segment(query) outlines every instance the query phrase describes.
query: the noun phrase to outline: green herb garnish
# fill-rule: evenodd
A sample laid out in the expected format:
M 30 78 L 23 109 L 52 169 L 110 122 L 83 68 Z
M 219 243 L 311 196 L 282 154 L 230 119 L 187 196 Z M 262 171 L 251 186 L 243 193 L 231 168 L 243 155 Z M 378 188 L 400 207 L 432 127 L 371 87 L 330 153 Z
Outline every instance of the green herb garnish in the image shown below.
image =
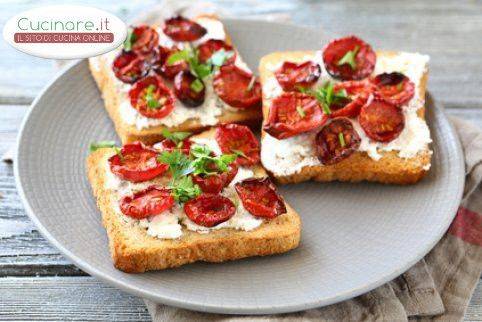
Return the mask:
M 195 145 L 191 147 L 191 153 L 194 158 L 192 165 L 194 169 L 193 174 L 198 175 L 209 175 L 216 174 L 218 171 L 213 171 L 211 165 L 214 163 L 219 171 L 225 172 L 229 171 L 228 166 L 237 158 L 237 154 L 224 154 L 217 156 L 212 156 L 212 152 L 207 146 L 201 145 Z
M 399 91 L 401 91 L 403 88 L 403 81 L 401 82 L 400 83 L 396 85 L 396 89 Z
M 330 105 L 339 103 L 344 100 L 348 97 L 347 93 L 345 89 L 340 90 L 335 92 L 333 84 L 329 81 L 321 87 L 314 89 L 307 89 L 300 87 L 297 89 L 301 92 L 305 94 L 310 95 L 316 98 L 320 103 L 324 113 L 328 115 L 331 113 Z
M 232 57 L 233 57 L 234 53 L 233 51 L 226 51 L 223 49 L 221 49 L 219 50 L 213 54 L 209 60 L 209 63 L 215 66 L 219 67 L 223 65 L 226 61 Z
M 296 109 L 301 118 L 304 118 L 306 115 L 305 111 L 303 109 L 299 104 L 298 106 L 297 104 Z
M 356 46 L 355 49 L 348 51 L 345 54 L 337 63 L 336 65 L 339 66 L 346 64 L 347 64 L 352 68 L 350 69 L 354 70 L 358 67 L 357 66 L 355 58 L 359 50 L 359 46 Z
M 145 98 L 147 103 L 147 107 L 153 109 L 159 108 L 161 105 L 160 101 L 154 98 L 154 92 L 156 89 L 155 85 L 152 84 L 148 86 L 146 91 Z
M 339 132 L 341 133 L 338 133 L 338 137 L 341 147 L 345 147 L 346 145 L 346 144 L 343 133 Z
M 178 179 L 174 184 L 170 186 L 172 193 L 173 198 L 177 201 L 181 203 L 187 202 L 187 201 L 200 195 L 202 192 L 199 186 L 193 183 L 191 176 L 185 176 Z
M 97 141 L 99 142 L 94 142 L 90 143 L 89 147 L 89 151 L 92 152 L 93 152 L 101 148 L 112 148 L 116 146 L 116 145 L 115 141 Z
M 126 51 L 130 51 L 132 50 L 132 46 L 135 42 L 137 40 L 137 36 L 133 33 L 133 29 L 131 28 L 129 28 L 126 39 L 125 38 L 124 45 L 124 50 Z
M 246 154 L 243 151 L 235 149 L 231 149 L 231 151 L 239 157 L 239 156 L 243 157 L 247 159 L 248 158 Z
M 196 93 L 197 93 L 201 92 L 204 88 L 204 84 L 202 82 L 199 78 L 197 78 L 190 84 L 190 88 Z
M 165 129 L 163 129 L 162 132 L 163 137 L 174 142 L 177 146 L 181 143 L 182 143 L 183 140 L 192 135 L 192 133 L 190 132 L 170 132 L 169 130 Z

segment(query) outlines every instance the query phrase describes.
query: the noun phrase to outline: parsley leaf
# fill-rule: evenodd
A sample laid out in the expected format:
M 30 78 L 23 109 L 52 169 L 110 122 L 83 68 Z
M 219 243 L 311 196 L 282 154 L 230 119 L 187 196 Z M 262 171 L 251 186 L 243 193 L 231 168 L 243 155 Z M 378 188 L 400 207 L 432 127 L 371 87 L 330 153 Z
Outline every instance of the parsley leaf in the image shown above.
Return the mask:
M 204 88 L 204 84 L 202 82 L 199 78 L 197 78 L 191 83 L 190 87 L 193 91 L 197 93 L 201 92 Z
M 190 132 L 171 132 L 165 128 L 162 131 L 162 133 L 163 137 L 174 142 L 177 145 L 183 141 L 183 140 L 192 135 L 192 133 Z
M 329 81 L 323 85 L 325 86 L 320 87 L 316 89 L 306 89 L 298 88 L 302 93 L 313 96 L 319 101 L 322 107 L 324 113 L 328 115 L 332 113 L 330 107 L 332 104 L 336 104 L 346 99 L 347 99 L 347 93 L 345 89 L 340 90 L 335 92 L 333 84 Z
M 212 164 L 214 163 L 219 171 L 225 172 L 229 171 L 228 166 L 237 158 L 237 154 L 223 154 L 219 156 L 212 156 L 212 151 L 207 146 L 203 145 L 195 145 L 191 147 L 191 154 L 196 158 L 192 161 L 192 165 L 194 169 L 193 174 L 198 175 L 212 175 L 217 173 L 217 171 L 212 169 Z
M 355 49 L 348 51 L 345 54 L 336 64 L 338 66 L 345 65 L 343 64 L 347 64 L 352 68 L 350 69 L 354 70 L 358 67 L 357 66 L 355 58 L 359 50 L 359 46 L 356 46 Z
M 220 67 L 221 66 L 229 59 L 232 57 L 233 57 L 234 53 L 233 51 L 225 51 L 225 49 L 223 48 L 214 53 L 209 60 L 209 61 L 212 65 Z
M 153 109 L 159 108 L 161 106 L 161 102 L 154 97 L 154 92 L 156 88 L 155 85 L 152 84 L 148 86 L 146 91 L 145 98 L 147 102 L 147 107 Z
M 128 31 L 127 36 L 124 42 L 124 50 L 126 51 L 130 51 L 132 50 L 132 46 L 135 42 L 137 39 L 136 35 L 133 33 L 133 29 L 131 27 Z
M 112 148 L 116 146 L 116 145 L 115 141 L 97 141 L 99 142 L 94 142 L 90 143 L 89 147 L 89 151 L 92 152 L 93 152 L 101 148 Z
M 188 62 L 191 73 L 198 77 L 202 80 L 203 79 L 212 73 L 212 67 L 211 63 L 204 64 L 199 61 L 198 55 L 198 51 L 190 48 L 187 48 L 180 51 L 174 53 L 169 56 L 167 60 L 167 65 L 172 65 L 178 62 L 183 60 Z
M 191 176 L 185 176 L 178 179 L 175 183 L 170 186 L 172 193 L 173 198 L 177 201 L 183 203 L 187 201 L 200 195 L 202 191 L 198 185 L 193 183 Z
M 178 150 L 174 150 L 170 152 L 165 151 L 157 157 L 157 160 L 162 163 L 167 164 L 173 178 L 173 182 L 177 181 L 181 176 L 185 176 L 193 171 L 193 169 L 191 166 L 191 160 L 185 154 Z
M 303 106 L 298 105 L 297 104 L 296 109 L 301 118 L 303 118 L 307 115 L 306 114 L 303 108 L 301 107 Z
M 343 133 L 341 132 L 339 132 L 338 135 L 338 137 L 341 147 L 345 147 L 346 145 L 346 144 Z

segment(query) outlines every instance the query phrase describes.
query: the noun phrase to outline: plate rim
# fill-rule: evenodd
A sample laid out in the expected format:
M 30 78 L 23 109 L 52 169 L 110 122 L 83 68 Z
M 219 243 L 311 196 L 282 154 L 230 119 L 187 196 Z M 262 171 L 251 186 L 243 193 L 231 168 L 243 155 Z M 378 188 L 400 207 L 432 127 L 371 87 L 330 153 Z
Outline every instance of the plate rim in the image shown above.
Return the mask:
M 32 113 L 49 89 L 64 77 L 68 77 L 69 71 L 85 63 L 86 58 L 69 63 L 43 88 L 33 101 L 20 126 L 16 142 L 16 152 L 14 158 L 14 176 L 18 193 L 28 216 L 34 223 L 43 237 L 45 238 L 66 257 L 81 269 L 104 283 L 139 297 L 148 299 L 155 302 L 181 308 L 203 312 L 230 314 L 252 314 L 256 315 L 286 313 L 321 307 L 344 301 L 368 292 L 382 285 L 395 278 L 407 270 L 426 255 L 436 244 L 440 240 L 454 218 L 462 196 L 465 179 L 465 167 L 462 149 L 458 136 L 443 107 L 438 103 L 427 92 L 428 98 L 440 113 L 438 117 L 450 127 L 449 135 L 454 138 L 453 142 L 459 162 L 459 182 L 458 191 L 451 210 L 452 216 L 448 216 L 443 224 L 439 228 L 433 241 L 425 246 L 425 248 L 399 268 L 372 282 L 356 288 L 347 290 L 330 298 L 286 306 L 261 306 L 253 307 L 219 306 L 203 303 L 187 302 L 171 298 L 165 294 L 161 295 L 148 292 L 134 285 L 117 280 L 88 263 L 66 248 L 52 236 L 48 229 L 39 220 L 32 209 L 23 189 L 19 167 L 20 145 L 24 137 L 24 130 L 31 117 Z M 283 23 L 249 20 L 248 23 L 259 23 L 267 25 L 277 25 L 298 28 L 313 32 L 310 28 Z M 223 19 L 224 21 L 236 23 L 246 23 L 246 19 Z

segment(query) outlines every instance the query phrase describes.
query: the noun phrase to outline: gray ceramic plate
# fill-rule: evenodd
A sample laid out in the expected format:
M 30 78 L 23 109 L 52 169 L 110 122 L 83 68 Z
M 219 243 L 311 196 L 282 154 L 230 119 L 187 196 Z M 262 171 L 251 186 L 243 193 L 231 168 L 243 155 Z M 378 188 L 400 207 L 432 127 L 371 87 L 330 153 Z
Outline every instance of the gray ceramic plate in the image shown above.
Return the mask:
M 426 254 L 440 238 L 453 218 L 462 193 L 464 170 L 462 155 L 458 141 L 442 110 L 429 101 L 428 118 L 434 140 L 433 166 L 428 177 L 417 185 L 404 187 L 373 184 L 309 183 L 288 186 L 281 189 L 288 202 L 300 213 L 303 221 L 302 241 L 299 248 L 285 255 L 262 258 L 254 258 L 221 264 L 198 263 L 175 269 L 130 276 L 113 268 L 108 251 L 106 235 L 86 177 L 85 160 L 90 141 L 116 138 L 113 127 L 104 109 L 100 95 L 89 73 L 85 60 L 71 66 L 48 86 L 35 102 L 24 122 L 20 133 L 15 171 L 19 190 L 28 213 L 43 235 L 80 268 L 103 281 L 136 295 L 170 305 L 202 311 L 226 313 L 275 313 L 301 310 L 331 304 L 366 292 L 398 276 Z M 250 21 L 227 20 L 226 24 L 241 52 L 253 68 L 262 55 L 275 50 L 312 49 L 319 45 L 321 36 L 315 32 L 292 26 Z

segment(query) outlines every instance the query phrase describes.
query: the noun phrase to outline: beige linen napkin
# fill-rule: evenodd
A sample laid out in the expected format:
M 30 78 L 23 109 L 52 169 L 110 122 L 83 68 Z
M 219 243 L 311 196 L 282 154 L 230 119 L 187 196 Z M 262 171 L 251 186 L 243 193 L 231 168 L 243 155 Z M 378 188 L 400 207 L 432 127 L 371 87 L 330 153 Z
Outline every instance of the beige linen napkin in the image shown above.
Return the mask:
M 446 321 L 461 320 L 482 271 L 482 192 L 479 184 L 482 179 L 482 131 L 466 122 L 453 118 L 453 122 L 463 144 L 467 168 L 467 180 L 463 202 L 452 225 L 444 237 L 426 257 L 398 278 L 368 293 L 353 299 L 327 307 L 289 314 L 266 316 L 234 316 L 202 313 L 171 307 L 145 300 L 148 309 L 154 321 L 211 321 L 215 320 L 232 321 L 344 321 L 405 321 L 413 319 L 436 319 Z M 159 23 L 166 17 L 179 14 L 189 17 L 202 13 L 215 13 L 225 18 L 230 15 L 226 12 L 220 12 L 212 4 L 205 2 L 177 1 L 163 1 L 161 5 L 154 8 L 144 15 L 137 18 L 134 22 Z M 271 20 L 289 20 L 289 16 L 268 15 L 270 16 L 251 16 L 242 18 L 259 18 Z

